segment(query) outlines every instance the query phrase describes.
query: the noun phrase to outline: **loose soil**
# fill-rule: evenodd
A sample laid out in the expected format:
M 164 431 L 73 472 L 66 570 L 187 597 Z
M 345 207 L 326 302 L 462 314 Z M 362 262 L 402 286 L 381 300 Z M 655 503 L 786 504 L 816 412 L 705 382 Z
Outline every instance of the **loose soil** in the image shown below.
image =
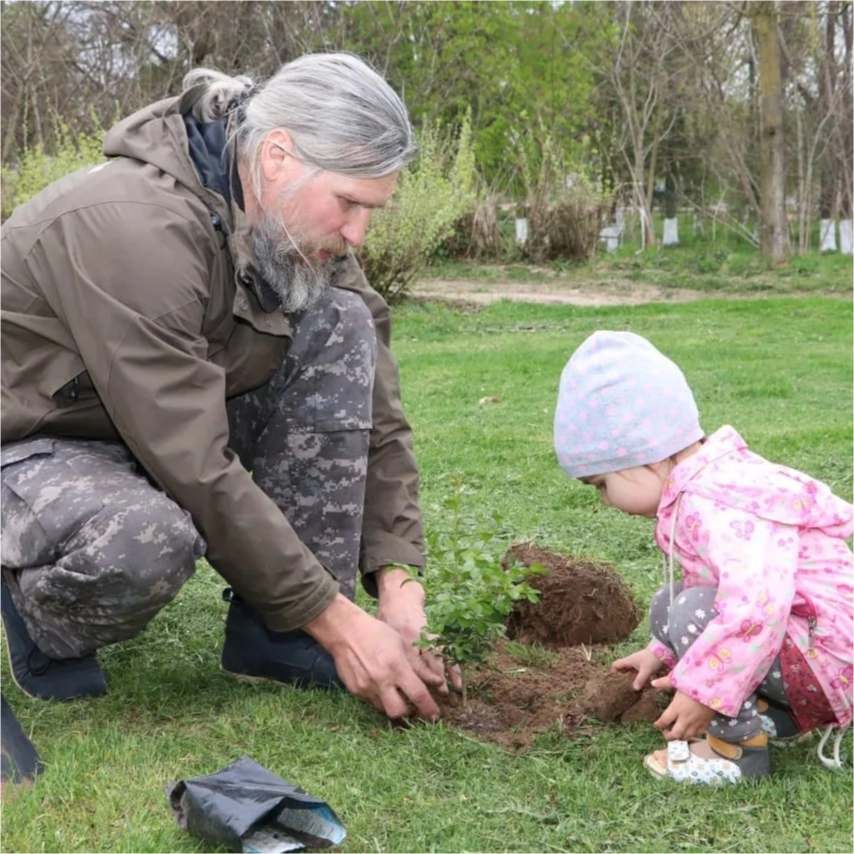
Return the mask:
M 662 708 L 660 694 L 650 688 L 638 693 L 631 687 L 632 675 L 612 673 L 603 659 L 608 651 L 597 644 L 613 644 L 628 637 L 640 622 L 641 612 L 621 578 L 611 565 L 562 555 L 530 543 L 513 545 L 504 558 L 529 566 L 538 562 L 548 570 L 548 575 L 532 576 L 528 582 L 542 592 L 539 603 L 519 602 L 507 620 L 507 634 L 516 644 L 501 642 L 483 665 L 467 668 L 468 704 L 464 707 L 458 693 L 439 700 L 446 725 L 520 753 L 530 748 L 537 736 L 551 732 L 570 738 L 589 729 L 592 720 L 620 724 L 656 720 Z
M 523 543 L 510 547 L 504 559 L 505 567 L 511 560 L 527 567 L 538 564 L 548 570 L 548 574 L 529 576 L 529 584 L 541 592 L 538 603 L 518 602 L 507 621 L 507 637 L 523 643 L 539 643 L 549 647 L 569 647 L 581 644 L 612 644 L 627 638 L 640 622 L 642 615 L 628 588 L 614 569 L 606 564 L 568 557 L 529 543 Z

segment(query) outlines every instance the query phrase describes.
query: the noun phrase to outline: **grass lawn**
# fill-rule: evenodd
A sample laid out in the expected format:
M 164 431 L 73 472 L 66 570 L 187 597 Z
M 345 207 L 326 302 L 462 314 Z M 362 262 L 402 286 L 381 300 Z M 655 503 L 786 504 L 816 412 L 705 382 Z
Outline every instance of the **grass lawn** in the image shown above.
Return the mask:
M 527 755 L 514 755 L 435 725 L 393 730 L 374 710 L 348 696 L 237 684 L 217 667 L 225 612 L 219 577 L 205 565 L 143 636 L 100 654 L 111 687 L 107 698 L 61 705 L 27 700 L 12 685 L 4 659 L 4 693 L 40 749 L 48 770 L 32 789 L 7 796 L 2 815 L 2 851 L 197 852 L 211 849 L 177 827 L 162 788 L 170 781 L 211 773 L 243 753 L 330 803 L 349 830 L 342 851 L 565 851 L 666 851 L 819 852 L 852 850 L 852 737 L 844 739 L 845 771 L 837 774 L 820 766 L 811 743 L 774 753 L 771 779 L 718 791 L 675 787 L 656 781 L 642 768 L 641 757 L 661 742 L 652 725 L 596 726 L 571 741 L 547 732 Z M 646 335 L 682 367 L 695 392 L 707 432 L 727 422 L 737 427 L 755 451 L 821 477 L 849 501 L 852 497 L 852 305 L 838 298 L 781 298 L 593 308 L 500 303 L 470 314 L 431 304 L 396 308 L 395 347 L 422 472 L 422 501 L 427 526 L 447 526 L 442 504 L 461 477 L 467 486 L 465 514 L 476 528 L 499 516 L 504 541 L 529 539 L 551 548 L 613 562 L 644 606 L 660 581 L 660 563 L 649 520 L 630 518 L 600 505 L 593 489 L 565 479 L 551 450 L 552 421 L 559 373 L 572 350 L 596 328 L 627 329 Z M 593 649 L 603 663 L 647 643 L 645 622 L 624 645 Z M 500 403 L 478 403 L 487 396 L 501 397 Z

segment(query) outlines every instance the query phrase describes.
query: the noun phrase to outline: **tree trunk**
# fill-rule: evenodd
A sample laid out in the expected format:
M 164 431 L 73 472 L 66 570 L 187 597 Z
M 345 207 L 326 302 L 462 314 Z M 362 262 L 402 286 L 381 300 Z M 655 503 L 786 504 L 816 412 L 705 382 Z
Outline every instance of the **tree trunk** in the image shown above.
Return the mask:
M 760 123 L 760 216 L 759 243 L 760 253 L 773 267 L 787 262 L 789 248 L 785 201 L 785 142 L 783 122 L 783 94 L 781 60 L 777 29 L 777 9 L 774 0 L 759 0 L 753 4 L 753 29 L 759 57 Z

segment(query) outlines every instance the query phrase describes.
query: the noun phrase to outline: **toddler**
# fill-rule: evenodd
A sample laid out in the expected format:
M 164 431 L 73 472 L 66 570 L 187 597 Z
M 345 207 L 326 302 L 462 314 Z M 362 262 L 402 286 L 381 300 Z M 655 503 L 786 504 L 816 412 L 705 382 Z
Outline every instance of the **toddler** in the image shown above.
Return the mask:
M 650 609 L 651 642 L 648 647 L 612 663 L 615 671 L 636 671 L 634 686 L 638 691 L 661 670 L 670 671 L 650 683 L 657 688 L 675 688 L 674 699 L 654 724 L 663 731 L 669 747 L 646 756 L 644 766 L 662 779 L 714 785 L 769 773 L 768 740 L 793 740 L 819 726 L 827 725 L 818 753 L 826 765 L 839 766 L 839 741 L 851 718 L 854 563 L 846 540 L 854 530 L 852 505 L 833 494 L 828 486 L 801 472 L 768 461 L 750 451 L 735 429 L 727 425 L 705 437 L 694 398 L 680 369 L 643 337 L 627 332 L 598 331 L 576 350 L 562 373 L 554 427 L 555 450 L 566 475 L 596 487 L 605 503 L 626 512 L 656 518 L 655 538 L 666 559 L 670 579 L 653 598 Z M 831 726 L 837 726 L 833 761 L 822 753 Z M 681 581 L 674 582 L 674 563 L 681 567 Z

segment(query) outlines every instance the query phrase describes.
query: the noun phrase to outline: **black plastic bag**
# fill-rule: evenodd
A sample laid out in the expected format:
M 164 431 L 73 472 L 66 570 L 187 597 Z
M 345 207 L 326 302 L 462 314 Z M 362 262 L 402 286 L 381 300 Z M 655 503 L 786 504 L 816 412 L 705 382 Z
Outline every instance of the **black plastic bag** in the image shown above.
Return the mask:
M 274 774 L 244 755 L 213 775 L 168 784 L 165 790 L 178 825 L 192 834 L 239 852 L 267 852 L 275 854 L 309 848 L 326 848 L 340 843 L 346 837 L 346 830 L 328 804 Z

